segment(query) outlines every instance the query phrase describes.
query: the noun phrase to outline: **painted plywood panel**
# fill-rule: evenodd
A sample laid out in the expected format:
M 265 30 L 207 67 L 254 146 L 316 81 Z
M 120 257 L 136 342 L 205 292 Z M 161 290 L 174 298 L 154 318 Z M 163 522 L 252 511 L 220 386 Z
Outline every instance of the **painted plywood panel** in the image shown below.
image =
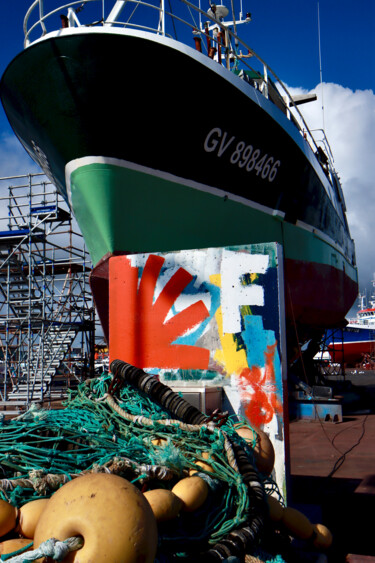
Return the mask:
M 285 355 L 283 336 L 283 287 L 281 249 L 278 244 L 264 244 L 111 257 L 109 264 L 109 346 L 110 360 L 120 359 L 157 375 L 170 386 L 177 384 L 222 385 L 225 391 L 226 406 L 237 415 L 248 419 L 251 424 L 267 431 L 273 441 L 277 459 L 275 474 L 279 487 L 285 478 L 283 388 L 283 359 Z

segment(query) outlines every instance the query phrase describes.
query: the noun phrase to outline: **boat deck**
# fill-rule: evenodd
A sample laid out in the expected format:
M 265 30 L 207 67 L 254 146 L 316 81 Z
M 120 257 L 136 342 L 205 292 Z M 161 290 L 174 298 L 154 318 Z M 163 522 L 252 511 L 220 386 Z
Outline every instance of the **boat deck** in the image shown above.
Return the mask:
M 328 561 L 336 562 L 345 561 L 352 563 L 375 562 L 375 543 L 373 537 L 373 512 L 375 502 L 375 372 L 360 372 L 345 378 L 348 385 L 343 387 L 343 421 L 339 423 L 316 421 L 292 421 L 289 428 L 290 450 L 290 467 L 289 504 L 301 510 L 314 522 L 320 522 L 328 526 L 334 536 L 334 544 L 328 556 Z

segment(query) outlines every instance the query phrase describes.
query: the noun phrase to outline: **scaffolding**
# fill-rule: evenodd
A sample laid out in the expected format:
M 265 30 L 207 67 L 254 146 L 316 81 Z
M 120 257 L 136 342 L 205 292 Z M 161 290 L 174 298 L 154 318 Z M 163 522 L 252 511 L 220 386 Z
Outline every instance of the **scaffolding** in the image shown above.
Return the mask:
M 0 198 L 0 406 L 15 414 L 29 407 L 32 402 L 48 402 L 64 399 L 70 386 L 93 374 L 94 361 L 95 315 L 89 284 L 91 264 L 83 239 L 67 205 L 51 182 L 41 173 L 0 178 L 1 194 L 9 194 Z

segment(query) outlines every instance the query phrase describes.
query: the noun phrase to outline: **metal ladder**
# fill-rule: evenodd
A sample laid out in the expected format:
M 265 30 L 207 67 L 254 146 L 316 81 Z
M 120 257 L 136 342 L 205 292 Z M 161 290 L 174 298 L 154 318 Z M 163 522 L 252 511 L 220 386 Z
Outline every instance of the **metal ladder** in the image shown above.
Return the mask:
M 19 401 L 21 400 L 42 401 L 47 397 L 51 399 L 64 399 L 66 396 L 66 390 L 62 388 L 58 389 L 53 389 L 53 381 L 58 369 L 61 365 L 77 335 L 78 331 L 71 327 L 58 326 L 51 325 L 43 337 L 43 345 L 39 349 L 37 354 L 33 353 L 27 363 L 27 369 L 21 375 L 18 382 L 15 383 L 13 390 L 9 393 L 8 398 L 10 402 L 14 400 Z

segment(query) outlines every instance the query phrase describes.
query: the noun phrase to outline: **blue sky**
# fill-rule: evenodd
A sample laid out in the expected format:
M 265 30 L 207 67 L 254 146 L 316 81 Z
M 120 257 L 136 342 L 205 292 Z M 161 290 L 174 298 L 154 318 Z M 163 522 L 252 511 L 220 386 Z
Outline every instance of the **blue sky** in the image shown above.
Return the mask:
M 239 27 L 239 33 L 245 40 L 269 65 L 288 86 L 296 91 L 318 91 L 319 101 L 302 107 L 314 127 L 321 127 L 323 93 L 324 98 L 326 131 L 335 157 L 335 165 L 341 177 L 347 203 L 349 224 L 356 243 L 361 287 L 368 285 L 375 268 L 375 253 L 373 249 L 373 218 L 375 214 L 375 165 L 373 156 L 375 149 L 375 0 L 319 0 L 323 86 L 319 86 L 318 0 L 243 0 L 243 10 L 251 12 L 253 21 L 249 25 Z M 23 18 L 33 0 L 7 0 L 0 22 L 0 75 L 7 65 L 23 47 Z M 3 111 L 0 106 L 0 176 L 32 171 L 32 163 L 14 138 Z M 45 12 L 65 2 L 45 0 Z M 208 8 L 208 0 L 206 7 L 202 0 L 202 8 Z M 224 0 L 226 4 L 230 7 L 230 0 Z M 112 3 L 106 0 L 107 7 Z
M 278 0 L 253 0 L 250 5 L 253 21 L 249 26 L 247 32 L 249 42 L 286 84 L 313 89 L 320 80 L 319 66 L 318 2 L 314 0 L 289 0 L 282 2 Z M 375 89 L 375 2 L 371 0 L 320 0 L 319 4 L 323 81 L 336 83 L 354 89 Z
M 319 80 L 318 15 L 318 0 L 243 0 L 243 10 L 251 12 L 253 20 L 249 25 L 240 27 L 240 33 L 246 35 L 247 42 L 275 71 L 284 82 L 292 86 L 299 86 L 309 89 L 315 87 Z M 319 0 L 323 80 L 343 85 L 353 89 L 375 89 L 375 0 Z M 23 42 L 22 28 L 24 16 L 32 0 L 14 0 L 6 3 L 0 23 L 0 73 L 2 74 L 8 63 L 22 48 Z M 45 0 L 45 10 L 66 3 L 53 0 Z M 110 6 L 110 1 L 106 0 L 106 4 Z

